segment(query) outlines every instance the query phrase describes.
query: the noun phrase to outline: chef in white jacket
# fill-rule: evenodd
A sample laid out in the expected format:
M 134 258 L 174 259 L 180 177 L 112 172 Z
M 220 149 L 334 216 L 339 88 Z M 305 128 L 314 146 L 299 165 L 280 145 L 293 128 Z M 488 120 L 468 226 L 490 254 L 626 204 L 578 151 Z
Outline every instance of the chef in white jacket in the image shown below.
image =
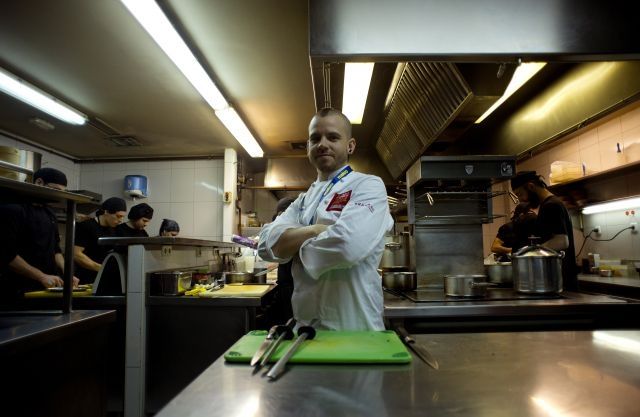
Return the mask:
M 341 330 L 384 330 L 383 317 L 383 297 L 380 278 L 377 271 L 384 248 L 384 234 L 394 226 L 388 206 L 385 186 L 379 177 L 354 172 L 348 164 L 349 155 L 353 153 L 357 142 L 351 135 L 351 123 L 340 111 L 327 108 L 319 111 L 313 118 L 309 126 L 308 157 L 318 174 L 317 180 L 290 205 L 288 209 L 273 222 L 265 226 L 260 234 L 258 255 L 266 260 L 283 263 L 293 259 L 292 272 L 295 289 L 292 298 L 293 313 L 299 325 L 318 320 L 314 326 L 318 329 Z

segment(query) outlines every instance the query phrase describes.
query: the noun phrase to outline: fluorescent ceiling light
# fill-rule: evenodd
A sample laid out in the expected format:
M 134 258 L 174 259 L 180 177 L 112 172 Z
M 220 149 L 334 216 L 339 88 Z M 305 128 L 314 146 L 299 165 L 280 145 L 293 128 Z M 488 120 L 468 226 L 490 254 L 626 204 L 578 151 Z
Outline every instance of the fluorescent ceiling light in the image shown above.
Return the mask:
M 343 96 L 342 111 L 353 124 L 361 124 L 367 98 L 374 65 L 374 63 L 345 63 L 345 70 Z
M 517 67 L 510 82 L 501 98 L 497 101 L 483 114 L 475 121 L 475 124 L 479 124 L 523 85 L 541 69 L 547 64 L 545 63 L 523 63 Z
M 168 56 L 215 112 L 218 117 L 239 142 L 252 157 L 261 157 L 263 152 L 260 146 L 241 119 L 229 104 L 193 54 L 154 0 L 120 0 L 160 47 Z
M 153 39 L 174 63 L 200 94 L 215 111 L 228 106 L 227 102 L 205 71 L 154 0 L 121 0 L 126 7 Z
M 597 204 L 585 207 L 582 211 L 583 214 L 592 214 L 606 212 L 610 211 L 623 210 L 640 207 L 640 198 L 635 197 L 633 198 L 622 199 L 600 204 Z
M 263 152 L 260 146 L 237 113 L 233 108 L 229 107 L 215 112 L 216 115 L 225 126 L 235 137 L 238 141 L 252 157 L 263 157 Z
M 54 97 L 1 68 L 0 69 L 0 90 L 65 122 L 76 125 L 83 125 L 88 119 L 86 115 L 61 102 Z

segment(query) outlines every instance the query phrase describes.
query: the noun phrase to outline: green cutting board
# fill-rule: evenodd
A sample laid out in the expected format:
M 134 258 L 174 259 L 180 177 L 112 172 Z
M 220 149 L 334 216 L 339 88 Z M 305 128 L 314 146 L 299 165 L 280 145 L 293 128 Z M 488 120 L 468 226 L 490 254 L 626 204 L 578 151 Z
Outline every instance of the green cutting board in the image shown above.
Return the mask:
M 326 331 L 318 330 L 314 339 L 304 341 L 292 357 L 289 362 L 294 363 L 406 363 L 411 362 L 411 356 L 395 332 L 391 331 Z M 250 332 L 237 341 L 225 354 L 224 358 L 230 362 L 249 362 L 267 335 L 267 331 L 260 330 Z M 286 352 L 292 341 L 283 341 L 269 361 L 274 363 Z

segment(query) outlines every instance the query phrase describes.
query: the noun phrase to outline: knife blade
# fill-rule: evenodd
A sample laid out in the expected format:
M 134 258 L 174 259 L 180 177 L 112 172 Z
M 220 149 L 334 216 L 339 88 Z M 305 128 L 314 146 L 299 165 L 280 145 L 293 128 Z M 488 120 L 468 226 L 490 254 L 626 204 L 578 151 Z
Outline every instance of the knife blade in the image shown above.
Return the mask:
M 277 378 L 284 370 L 288 361 L 293 355 L 304 341 L 313 339 L 315 337 L 316 333 L 315 329 L 311 326 L 303 326 L 298 329 L 298 336 L 294 342 L 290 345 L 288 349 L 285 353 L 269 370 L 266 376 L 272 380 Z
M 276 326 L 276 331 L 277 339 L 270 345 L 259 363 L 259 367 L 265 366 L 268 362 L 270 358 L 276 350 L 280 343 L 285 339 L 293 339 L 293 329 L 296 323 L 296 319 L 292 318 L 287 321 L 285 325 Z
M 272 326 L 269 331 L 265 339 L 260 346 L 253 356 L 250 362 L 250 366 L 255 366 L 260 360 L 271 345 L 274 341 L 276 333 L 277 326 Z
M 429 353 L 427 349 L 420 345 L 416 343 L 416 342 L 403 327 L 396 327 L 396 331 L 400 336 L 405 345 L 409 347 L 421 360 L 433 368 L 437 370 L 439 369 L 439 365 L 436 359 Z

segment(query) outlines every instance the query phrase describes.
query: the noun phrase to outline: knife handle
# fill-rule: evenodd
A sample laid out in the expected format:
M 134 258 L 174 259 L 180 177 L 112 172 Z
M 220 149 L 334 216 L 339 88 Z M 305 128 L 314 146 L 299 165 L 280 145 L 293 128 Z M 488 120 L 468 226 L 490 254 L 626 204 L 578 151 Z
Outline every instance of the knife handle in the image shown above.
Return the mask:
M 414 343 L 415 341 L 409 334 L 404 327 L 396 327 L 396 330 L 399 335 L 400 335 L 404 342 L 409 343 Z

